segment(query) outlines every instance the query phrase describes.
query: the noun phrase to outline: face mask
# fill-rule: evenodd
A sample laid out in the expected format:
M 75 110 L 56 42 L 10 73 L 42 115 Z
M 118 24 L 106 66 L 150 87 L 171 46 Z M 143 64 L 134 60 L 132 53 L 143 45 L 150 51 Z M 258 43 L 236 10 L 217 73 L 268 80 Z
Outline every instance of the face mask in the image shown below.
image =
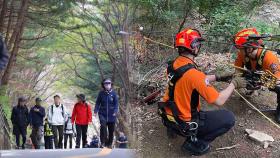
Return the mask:
M 106 90 L 109 90 L 107 91 L 111 90 L 111 84 L 105 84 L 104 86 Z

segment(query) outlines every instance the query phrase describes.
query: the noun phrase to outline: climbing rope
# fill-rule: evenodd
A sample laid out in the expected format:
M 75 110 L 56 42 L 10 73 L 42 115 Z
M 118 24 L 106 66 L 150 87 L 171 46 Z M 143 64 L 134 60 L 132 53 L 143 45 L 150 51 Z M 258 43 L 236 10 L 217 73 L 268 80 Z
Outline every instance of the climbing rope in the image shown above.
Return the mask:
M 271 123 L 279 129 L 280 129 L 280 126 L 277 124 L 272 120 L 268 117 L 256 107 L 242 95 L 236 90 L 233 91 L 240 96 L 249 106 L 250 107 L 255 110 L 260 114 Z M 174 49 L 176 49 L 172 46 L 168 45 L 164 43 L 163 43 L 153 40 L 150 38 L 144 36 L 144 39 L 157 44 L 168 47 Z

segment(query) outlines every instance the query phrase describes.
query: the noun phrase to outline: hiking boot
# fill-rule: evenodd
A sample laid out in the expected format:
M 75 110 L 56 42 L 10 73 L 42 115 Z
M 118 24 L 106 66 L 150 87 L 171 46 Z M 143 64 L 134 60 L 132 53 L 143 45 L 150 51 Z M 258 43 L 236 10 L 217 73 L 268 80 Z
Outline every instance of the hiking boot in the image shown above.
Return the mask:
M 76 145 L 75 147 L 76 149 L 80 148 L 80 146 Z
M 169 139 L 173 139 L 177 138 L 177 134 L 172 130 L 173 129 L 167 128 L 167 136 Z
M 276 111 L 276 115 L 275 116 L 276 122 L 280 124 L 280 106 L 278 104 Z
M 181 148 L 183 149 L 181 150 L 188 152 L 193 155 L 198 156 L 205 154 L 208 152 L 210 148 L 209 144 L 201 140 L 199 140 L 191 141 L 191 139 L 187 139 L 184 143 Z

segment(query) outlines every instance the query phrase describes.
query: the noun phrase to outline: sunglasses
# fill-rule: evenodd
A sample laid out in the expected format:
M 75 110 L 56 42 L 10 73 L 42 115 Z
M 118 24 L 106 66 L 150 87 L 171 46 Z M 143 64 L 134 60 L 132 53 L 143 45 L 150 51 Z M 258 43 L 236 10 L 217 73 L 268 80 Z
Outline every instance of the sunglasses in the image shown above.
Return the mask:
M 104 82 L 104 84 L 111 84 L 111 82 Z

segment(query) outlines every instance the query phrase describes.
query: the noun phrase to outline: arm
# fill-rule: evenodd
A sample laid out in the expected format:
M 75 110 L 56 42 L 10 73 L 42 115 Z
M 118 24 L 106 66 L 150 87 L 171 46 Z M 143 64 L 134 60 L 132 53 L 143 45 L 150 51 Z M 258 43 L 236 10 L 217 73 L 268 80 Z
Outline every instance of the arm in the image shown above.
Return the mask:
M 52 116 L 51 107 L 52 105 L 48 107 L 47 110 L 47 118 L 49 123 L 51 124 L 52 122 L 52 118 L 51 120 Z
M 86 105 L 88 106 L 88 117 L 89 115 L 88 119 L 88 123 L 92 122 L 92 112 L 91 105 L 90 104 Z
M 15 111 L 14 113 L 15 109 L 14 108 L 12 109 L 11 120 L 12 124 L 15 124 Z
M 74 124 L 76 117 L 76 105 L 74 105 L 74 108 L 73 108 L 71 120 L 72 124 Z
M 101 92 L 99 92 L 96 102 L 94 110 L 95 115 L 99 110 L 99 109 L 101 102 Z
M 38 112 L 41 117 L 44 118 L 45 116 L 45 110 L 42 106 L 39 110 L 39 112 Z
M 32 127 L 32 118 L 33 112 L 33 108 L 31 108 L 29 114 L 29 118 L 30 124 Z
M 214 75 L 207 75 L 206 78 L 211 82 L 217 81 L 216 80 L 216 76 Z
M 27 127 L 30 122 L 29 113 L 28 108 L 26 108 L 26 109 L 26 113 L 25 113 L 27 120 Z
M 118 107 L 119 109 L 118 104 L 118 97 L 116 93 L 114 93 L 114 114 L 116 115 L 118 112 Z
M 228 87 L 222 91 L 220 92 L 218 97 L 214 103 L 214 104 L 218 106 L 222 106 L 228 99 L 231 95 L 235 87 L 234 86 L 231 82 Z

